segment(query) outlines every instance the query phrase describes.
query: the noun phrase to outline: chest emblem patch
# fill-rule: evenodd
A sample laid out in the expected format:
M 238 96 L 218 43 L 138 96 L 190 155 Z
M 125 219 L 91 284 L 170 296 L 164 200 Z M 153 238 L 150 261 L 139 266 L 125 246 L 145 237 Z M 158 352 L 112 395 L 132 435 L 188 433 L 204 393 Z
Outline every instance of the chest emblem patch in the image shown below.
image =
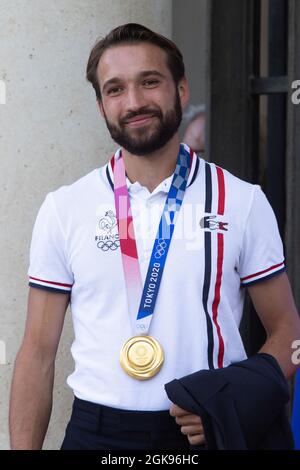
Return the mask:
M 115 251 L 120 247 L 120 243 L 117 224 L 117 220 L 116 216 L 112 210 L 108 210 L 100 218 L 97 225 L 97 233 L 95 237 L 95 241 L 98 248 L 105 252 L 110 251 L 108 250 Z
M 211 215 L 213 216 L 206 216 L 201 219 L 199 225 L 200 223 L 200 227 L 204 229 L 215 230 L 219 230 L 228 231 L 228 223 L 221 221 L 216 220 L 217 216 L 215 215 Z

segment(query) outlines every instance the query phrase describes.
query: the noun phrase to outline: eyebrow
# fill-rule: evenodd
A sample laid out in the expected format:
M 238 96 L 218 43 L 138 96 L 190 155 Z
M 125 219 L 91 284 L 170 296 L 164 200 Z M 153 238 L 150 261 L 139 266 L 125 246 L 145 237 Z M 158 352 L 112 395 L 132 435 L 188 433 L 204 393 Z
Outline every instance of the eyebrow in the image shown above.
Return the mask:
M 160 72 L 159 72 L 156 70 L 150 70 L 142 72 L 141 72 L 140 76 L 143 78 L 150 76 L 156 76 L 162 78 L 166 78 L 166 76 Z
M 141 78 L 146 78 L 150 76 L 156 76 L 163 79 L 167 77 L 166 76 L 156 70 L 148 70 L 140 73 L 139 76 Z M 102 92 L 104 91 L 111 85 L 119 84 L 123 82 L 123 81 L 121 78 L 117 77 L 113 77 L 105 82 L 102 88 Z

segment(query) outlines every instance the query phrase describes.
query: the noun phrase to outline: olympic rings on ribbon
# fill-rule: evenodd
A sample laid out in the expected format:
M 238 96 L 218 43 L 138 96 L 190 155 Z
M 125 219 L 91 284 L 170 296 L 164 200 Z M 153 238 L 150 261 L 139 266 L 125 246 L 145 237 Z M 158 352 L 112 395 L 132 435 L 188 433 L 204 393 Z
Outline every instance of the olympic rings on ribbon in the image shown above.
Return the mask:
M 158 243 L 156 249 L 155 255 L 154 255 L 156 259 L 158 259 L 162 257 L 165 253 L 165 249 L 167 245 L 167 243 L 163 240 L 165 239 L 160 238 L 159 240 L 158 238 Z

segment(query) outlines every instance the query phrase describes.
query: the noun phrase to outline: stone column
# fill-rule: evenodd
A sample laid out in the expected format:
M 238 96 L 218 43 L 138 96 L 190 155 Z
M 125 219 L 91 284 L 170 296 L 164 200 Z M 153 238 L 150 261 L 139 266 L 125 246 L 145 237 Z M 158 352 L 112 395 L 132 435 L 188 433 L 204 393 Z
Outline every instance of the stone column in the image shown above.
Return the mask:
M 62 0 L 1 0 L 0 5 L 0 235 L 0 426 L 0 450 L 9 448 L 7 419 L 9 392 L 13 363 L 22 338 L 26 316 L 27 274 L 31 233 L 36 214 L 46 194 L 62 185 L 71 183 L 91 170 L 102 165 L 109 157 L 114 147 L 104 124 L 100 119 L 97 111 L 93 89 L 85 79 L 85 67 L 90 50 L 98 37 L 103 36 L 115 26 L 128 22 L 139 22 L 170 37 L 172 20 L 172 0 Z M 57 449 L 62 441 L 72 402 L 72 393 L 65 384 L 66 376 L 74 369 L 69 351 L 72 335 L 69 313 L 58 353 L 54 397 L 54 407 L 44 449 Z

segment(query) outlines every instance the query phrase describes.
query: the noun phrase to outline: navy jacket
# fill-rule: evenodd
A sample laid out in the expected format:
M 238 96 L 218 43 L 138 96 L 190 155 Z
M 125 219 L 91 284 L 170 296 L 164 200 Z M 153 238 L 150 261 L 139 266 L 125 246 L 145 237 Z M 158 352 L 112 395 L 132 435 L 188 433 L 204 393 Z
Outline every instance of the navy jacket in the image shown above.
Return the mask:
M 260 449 L 294 449 L 294 444 L 291 429 L 287 416 L 285 406 L 289 399 L 289 391 L 287 382 L 275 358 L 268 354 L 260 353 L 250 358 L 221 369 L 202 370 L 182 378 L 174 380 L 165 385 L 166 392 L 170 400 L 182 408 L 201 417 L 203 425 L 207 449 L 229 449 L 233 450 Z

